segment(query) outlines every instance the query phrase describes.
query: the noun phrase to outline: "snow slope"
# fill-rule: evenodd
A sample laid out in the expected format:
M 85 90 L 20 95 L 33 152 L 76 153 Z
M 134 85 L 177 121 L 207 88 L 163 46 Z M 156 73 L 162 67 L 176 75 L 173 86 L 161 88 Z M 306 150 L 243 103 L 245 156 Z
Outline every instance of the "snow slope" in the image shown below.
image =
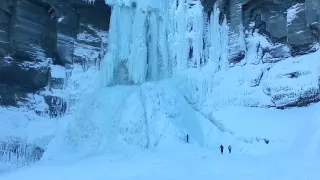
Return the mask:
M 217 133 L 221 135 L 211 140 L 218 144 L 223 143 L 226 147 L 229 143 L 233 145 L 233 150 L 232 154 L 219 155 L 218 147 L 211 148 L 204 148 L 194 144 L 187 144 L 182 141 L 178 143 L 174 141 L 163 143 L 163 146 L 159 146 L 148 150 L 130 151 L 130 153 L 116 152 L 88 157 L 84 159 L 72 159 L 71 154 L 76 152 L 70 152 L 69 156 L 62 156 L 62 159 L 44 160 L 30 167 L 26 167 L 12 173 L 8 173 L 0 175 L 0 180 L 12 180 L 24 178 L 38 180 L 42 179 L 53 180 L 60 179 L 69 180 L 74 179 L 83 180 L 92 179 L 97 180 L 108 179 L 121 180 L 128 179 L 132 180 L 151 179 L 164 179 L 168 180 L 173 179 L 232 179 L 262 180 L 267 179 L 279 180 L 283 179 L 298 180 L 303 179 L 316 180 L 320 178 L 318 171 L 319 164 L 318 160 L 320 151 L 319 131 L 319 118 L 316 113 L 320 105 L 314 105 L 307 108 L 284 110 L 245 108 L 229 108 L 217 112 L 217 119 L 220 118 L 224 126 L 234 133 L 240 134 L 244 132 L 249 136 L 258 135 L 262 135 L 282 138 L 282 142 L 271 141 L 267 144 L 261 142 L 243 143 L 242 145 L 234 143 L 242 141 L 220 136 L 224 133 Z M 261 124 L 251 121 L 254 119 L 260 119 L 266 129 L 260 128 Z M 290 141 L 292 138 L 286 139 L 287 134 L 295 136 L 294 141 Z M 309 119 L 302 124 L 296 121 L 307 118 Z M 250 151 L 242 151 L 246 146 L 250 146 Z M 290 118 L 294 117 L 293 121 L 289 121 L 283 118 Z M 277 131 L 278 126 L 281 126 L 282 131 Z M 269 147 L 273 151 L 266 152 Z M 293 125 L 296 131 L 292 132 Z M 65 151 L 62 147 L 59 151 Z M 262 132 L 256 131 L 259 128 Z M 285 146 L 287 142 L 290 146 Z
M 316 150 L 319 146 L 319 141 L 316 137 L 319 128 L 313 125 L 319 123 L 319 119 L 316 113 L 320 104 L 316 104 L 309 107 L 284 110 L 255 108 L 250 108 L 231 106 L 212 111 L 212 114 L 207 114 L 197 111 L 195 107 L 188 103 L 171 81 L 160 81 L 162 82 L 145 83 L 140 86 L 117 86 L 99 89 L 92 93 L 74 118 L 69 119 L 70 123 L 60 130 L 48 148 L 44 158 L 54 160 L 69 158 L 81 158 L 98 154 L 113 153 L 125 153 L 138 152 L 142 150 L 160 148 L 166 150 L 171 150 L 175 147 L 179 147 L 186 143 L 186 134 L 189 134 L 191 143 L 200 147 L 214 150 L 221 144 L 233 144 L 236 152 L 253 155 L 262 155 L 290 149 L 288 148 L 300 149 L 301 144 L 307 144 L 302 147 L 313 146 Z
M 140 86 L 117 86 L 109 88 L 102 88 L 97 90 L 87 97 L 86 103 L 80 108 L 79 112 L 63 132 L 56 137 L 47 153 L 53 156 L 61 156 L 61 149 L 65 149 L 66 153 L 71 152 L 75 154 L 78 152 L 83 155 L 111 152 L 127 149 L 139 149 L 152 148 L 160 146 L 165 146 L 169 143 L 179 143 L 183 142 L 187 133 L 189 134 L 193 142 L 201 146 L 209 145 L 213 143 L 205 135 L 206 131 L 212 131 L 215 129 L 214 125 L 201 116 L 189 105 L 181 94 L 168 82 L 165 81 L 160 83 L 147 83 Z M 50 150 L 57 149 L 58 153 Z M 209 126 L 207 130 L 203 126 Z

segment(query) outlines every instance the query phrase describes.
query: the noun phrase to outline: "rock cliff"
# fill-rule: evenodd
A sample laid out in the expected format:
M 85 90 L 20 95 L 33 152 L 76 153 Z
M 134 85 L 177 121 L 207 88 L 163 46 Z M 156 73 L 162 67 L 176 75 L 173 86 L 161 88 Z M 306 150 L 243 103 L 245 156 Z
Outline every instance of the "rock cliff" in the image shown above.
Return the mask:
M 48 103 L 51 115 L 56 116 L 61 111 L 65 111 L 66 107 L 64 100 L 49 92 L 55 89 L 63 89 L 67 73 L 63 73 L 63 68 L 70 69 L 74 63 L 84 63 L 84 61 L 98 61 L 101 48 L 104 48 L 101 36 L 101 32 L 107 32 L 109 24 L 110 8 L 105 4 L 103 0 L 97 1 L 93 4 L 89 4 L 85 2 L 77 0 L 4 0 L 0 4 L 0 105 L 9 106 L 22 106 L 24 102 L 29 101 L 28 94 L 47 90 L 44 96 L 44 101 Z M 54 73 L 57 68 L 62 68 L 62 72 Z

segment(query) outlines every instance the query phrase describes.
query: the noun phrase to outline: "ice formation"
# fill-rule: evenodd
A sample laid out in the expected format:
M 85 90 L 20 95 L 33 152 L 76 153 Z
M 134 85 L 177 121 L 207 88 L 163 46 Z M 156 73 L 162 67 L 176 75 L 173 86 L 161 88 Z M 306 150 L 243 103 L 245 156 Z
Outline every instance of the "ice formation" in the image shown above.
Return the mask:
M 134 147 L 142 148 L 167 147 L 184 142 L 186 134 L 190 135 L 192 143 L 207 147 L 215 147 L 217 142 L 212 140 L 220 131 L 207 119 L 191 105 L 177 86 L 181 83 L 191 87 L 193 80 L 183 74 L 186 70 L 191 69 L 198 72 L 202 69 L 206 70 L 215 69 L 209 74 L 213 76 L 220 71 L 226 74 L 229 69 L 227 57 L 228 41 L 228 29 L 226 17 L 220 25 L 219 20 L 220 12 L 216 5 L 212 14 L 208 17 L 204 14 L 202 4 L 197 1 L 174 0 L 170 1 L 125 1 L 106 0 L 108 4 L 112 6 L 109 34 L 108 50 L 101 65 L 101 87 L 86 98 L 78 113 L 62 134 L 58 135 L 49 148 L 46 157 L 54 156 L 56 148 L 63 147 L 67 151 L 86 154 L 116 150 L 120 151 Z M 190 91 L 186 90 L 185 94 L 192 93 L 193 87 Z M 203 88 L 204 91 L 209 91 L 209 88 Z M 229 138 L 230 134 L 224 135 Z M 167 82 L 165 78 L 170 78 Z
M 240 37 L 248 48 L 246 58 L 242 64 L 236 65 L 230 65 L 228 59 L 230 52 L 229 28 L 226 18 L 221 15 L 219 8 L 215 5 L 211 14 L 207 15 L 199 1 L 186 0 L 172 0 L 164 1 L 150 0 L 144 1 L 122 0 L 105 0 L 112 8 L 108 41 L 108 50 L 101 64 L 101 86 L 89 96 L 85 96 L 78 112 L 64 132 L 58 135 L 49 148 L 47 157 L 62 153 L 55 153 L 55 149 L 63 148 L 71 153 L 79 152 L 83 154 L 128 150 L 132 148 L 150 148 L 162 146 L 168 148 L 182 142 L 187 133 L 192 137 L 192 143 L 207 147 L 215 147 L 219 142 L 227 140 L 236 143 L 250 142 L 266 138 L 257 136 L 253 133 L 248 137 L 242 138 L 226 128 L 219 120 L 215 119 L 214 111 L 230 106 L 253 107 L 269 107 L 277 105 L 282 106 L 286 100 L 294 101 L 300 98 L 301 92 L 295 93 L 293 97 L 287 97 L 283 94 L 296 90 L 300 87 L 306 85 L 305 89 L 310 89 L 315 93 L 318 89 L 317 70 L 320 66 L 315 61 L 314 68 L 308 68 L 311 72 L 302 72 L 301 77 L 285 82 L 295 82 L 310 79 L 307 83 L 298 83 L 298 88 L 293 87 L 294 83 L 287 84 L 283 82 L 294 71 L 298 71 L 295 67 L 291 69 L 286 68 L 289 62 L 307 66 L 305 58 L 310 57 L 316 61 L 317 52 L 298 59 L 275 64 L 261 62 L 261 49 L 272 46 L 266 38 L 254 32 L 245 39 L 242 33 Z
M 110 29 L 109 50 L 103 62 L 103 86 L 124 82 L 127 84 L 137 84 L 145 82 L 149 80 L 160 80 L 178 74 L 189 67 L 200 68 L 207 64 L 212 64 L 215 73 L 219 70 L 227 71 L 229 67 L 227 58 L 228 32 L 228 27 L 225 19 L 222 24 L 219 24 L 219 9 L 215 6 L 214 10 L 210 17 L 205 17 L 200 1 L 186 1 L 182 0 L 162 1 L 149 1 L 141 3 L 140 1 L 122 1 L 108 0 L 107 3 L 113 6 Z

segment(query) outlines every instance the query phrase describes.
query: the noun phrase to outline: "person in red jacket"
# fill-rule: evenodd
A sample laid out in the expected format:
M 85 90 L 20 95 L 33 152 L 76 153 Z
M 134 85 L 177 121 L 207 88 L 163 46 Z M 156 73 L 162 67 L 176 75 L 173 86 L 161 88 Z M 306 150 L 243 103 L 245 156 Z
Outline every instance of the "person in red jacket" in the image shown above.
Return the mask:
M 229 153 L 231 153 L 232 148 L 230 144 L 228 147 Z

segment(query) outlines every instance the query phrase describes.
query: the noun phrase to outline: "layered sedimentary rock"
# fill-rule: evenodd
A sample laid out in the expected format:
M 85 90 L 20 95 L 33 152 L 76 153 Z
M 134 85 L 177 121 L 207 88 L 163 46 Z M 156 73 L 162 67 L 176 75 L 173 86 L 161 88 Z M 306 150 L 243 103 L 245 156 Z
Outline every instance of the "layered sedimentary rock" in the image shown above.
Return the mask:
M 103 0 L 90 4 L 82 1 L 72 0 L 65 1 L 57 0 L 3 0 L 0 4 L 0 105 L 13 106 L 20 106 L 27 102 L 27 93 L 38 93 L 45 90 L 53 92 L 45 95 L 45 102 L 49 102 L 49 111 L 55 111 L 51 101 L 64 101 L 62 97 L 57 97 L 54 91 L 63 89 L 67 75 L 65 69 L 70 69 L 74 63 L 78 63 L 80 58 L 85 58 L 83 54 L 90 56 L 90 53 L 83 52 L 84 47 L 79 51 L 78 47 L 85 46 L 97 55 L 101 52 L 102 40 L 101 36 L 98 32 L 106 32 L 108 29 L 110 9 Z M 84 40 L 80 42 L 78 34 L 84 33 L 90 36 L 94 36 L 99 40 L 93 43 L 88 43 L 87 38 L 83 36 Z M 60 72 L 56 73 L 54 66 L 61 66 Z M 102 57 L 94 56 L 96 61 Z M 56 111 L 49 114 L 61 114 Z M 60 74 L 65 72 L 65 76 Z M 50 101 L 47 99 L 55 99 Z

